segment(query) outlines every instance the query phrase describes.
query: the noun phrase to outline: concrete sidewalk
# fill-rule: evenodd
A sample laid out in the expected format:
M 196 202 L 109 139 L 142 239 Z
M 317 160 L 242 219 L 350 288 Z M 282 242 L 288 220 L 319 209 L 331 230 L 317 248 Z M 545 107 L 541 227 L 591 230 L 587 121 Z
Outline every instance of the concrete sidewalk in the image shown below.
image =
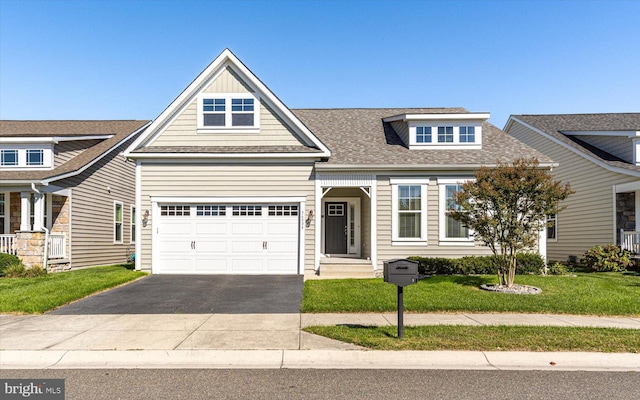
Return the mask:
M 279 368 L 416 368 L 505 369 L 640 370 L 640 354 L 562 353 L 451 351 L 373 351 L 303 332 L 302 327 L 314 325 L 396 325 L 396 313 L 374 313 L 370 314 L 201 314 L 105 315 L 46 315 L 24 316 L 0 315 L 0 368 Z M 405 313 L 405 326 L 446 324 L 469 325 L 537 325 L 610 327 L 640 329 L 640 318 L 533 314 L 413 314 Z

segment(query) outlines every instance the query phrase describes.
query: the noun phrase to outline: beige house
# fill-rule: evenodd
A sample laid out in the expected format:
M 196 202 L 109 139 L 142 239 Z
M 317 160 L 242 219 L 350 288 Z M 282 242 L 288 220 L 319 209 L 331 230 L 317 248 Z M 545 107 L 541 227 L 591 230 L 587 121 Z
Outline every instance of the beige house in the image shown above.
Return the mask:
M 1 120 L 0 125 L 0 252 L 15 254 L 28 266 L 40 265 L 52 269 L 91 266 L 125 262 L 135 243 L 135 164 L 125 159 L 121 153 L 148 125 L 149 121 L 18 121 Z
M 563 203 L 568 207 L 557 215 L 549 216 L 552 223 L 548 230 L 547 249 L 547 259 L 565 261 L 569 258 L 578 260 L 589 247 L 596 245 L 619 244 L 635 253 L 639 253 L 639 243 L 640 219 L 636 219 L 636 213 L 640 208 L 640 113 L 617 113 L 611 114 L 516 115 L 512 115 L 506 124 L 505 131 L 559 163 L 553 170 L 555 177 L 570 184 L 576 192 Z
M 371 276 L 382 269 L 384 260 L 413 255 L 454 257 L 489 254 L 488 249 L 474 242 L 470 232 L 447 215 L 455 205 L 450 199 L 460 183 L 473 178 L 475 168 L 525 156 L 537 156 L 544 165 L 552 165 L 552 160 L 488 123 L 489 113 L 472 113 L 462 108 L 310 109 L 291 110 L 231 52 L 226 49 L 200 74 L 126 150 L 125 155 L 136 162 L 137 221 L 136 268 L 162 274 L 319 274 Z

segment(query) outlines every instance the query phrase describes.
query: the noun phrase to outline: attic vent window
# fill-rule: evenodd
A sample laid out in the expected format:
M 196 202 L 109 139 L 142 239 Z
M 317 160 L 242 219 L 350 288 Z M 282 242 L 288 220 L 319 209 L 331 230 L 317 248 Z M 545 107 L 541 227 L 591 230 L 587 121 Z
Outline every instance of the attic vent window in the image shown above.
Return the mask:
M 259 128 L 259 106 L 257 106 L 258 101 L 256 97 L 249 93 L 237 94 L 223 94 L 203 94 L 198 97 L 198 129 L 203 131 L 227 129 L 235 131 L 246 129 L 251 130 Z

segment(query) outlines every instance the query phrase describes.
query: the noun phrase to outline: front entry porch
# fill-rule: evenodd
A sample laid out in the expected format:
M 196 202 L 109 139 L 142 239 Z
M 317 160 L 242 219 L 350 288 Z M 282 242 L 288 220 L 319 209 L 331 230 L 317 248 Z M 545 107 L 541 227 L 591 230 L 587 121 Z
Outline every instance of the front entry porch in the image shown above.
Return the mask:
M 49 268 L 55 265 L 65 265 L 69 263 L 69 214 L 70 201 L 66 190 L 46 193 L 42 190 L 29 188 L 13 188 L 0 192 L 0 253 L 17 255 L 28 268 L 38 265 Z M 46 188 L 52 190 L 55 188 Z
M 366 175 L 354 175 L 333 174 L 318 176 L 316 182 L 316 192 L 318 201 L 316 203 L 316 215 L 320 215 L 316 227 L 316 263 L 315 267 L 316 275 L 325 278 L 370 278 L 375 276 L 375 216 L 371 214 L 375 203 L 375 177 Z

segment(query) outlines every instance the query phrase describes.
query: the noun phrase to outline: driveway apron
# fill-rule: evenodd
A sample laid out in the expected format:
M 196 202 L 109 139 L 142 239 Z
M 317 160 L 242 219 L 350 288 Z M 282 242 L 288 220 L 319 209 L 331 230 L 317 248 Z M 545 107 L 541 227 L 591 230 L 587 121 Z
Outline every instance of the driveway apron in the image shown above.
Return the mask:
M 140 280 L 78 301 L 50 312 L 57 315 L 116 314 L 207 314 L 212 313 L 235 314 L 263 314 L 300 313 L 303 285 L 303 275 L 151 275 Z

